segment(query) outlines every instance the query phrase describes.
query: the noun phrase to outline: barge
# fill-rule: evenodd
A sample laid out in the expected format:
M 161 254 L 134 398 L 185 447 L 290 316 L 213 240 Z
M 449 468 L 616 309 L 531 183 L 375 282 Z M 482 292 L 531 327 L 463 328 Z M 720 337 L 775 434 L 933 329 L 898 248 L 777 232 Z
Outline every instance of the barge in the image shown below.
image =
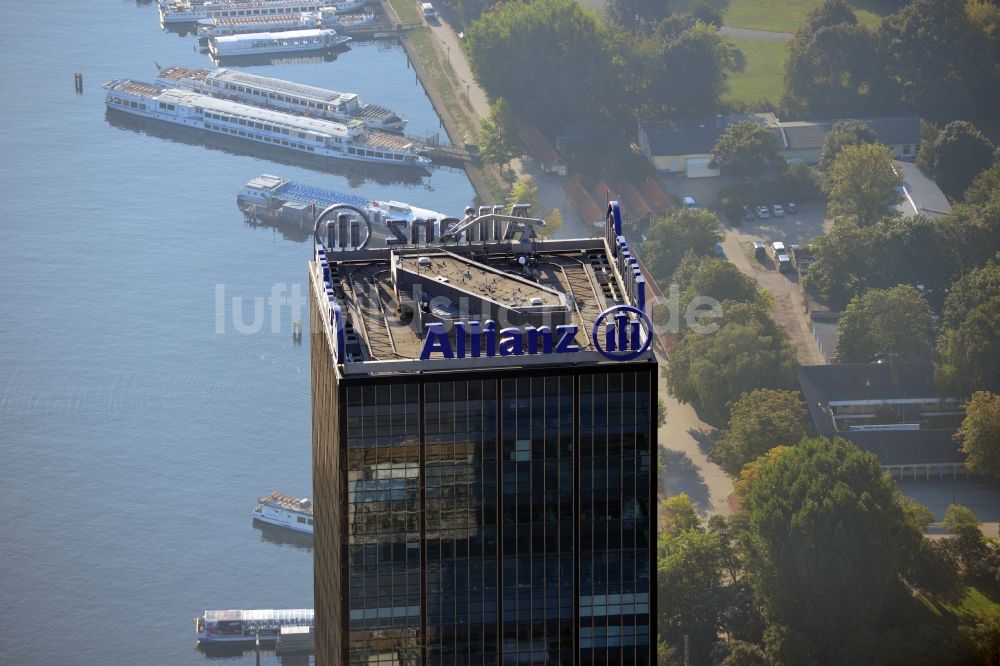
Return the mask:
M 348 36 L 339 34 L 333 29 L 308 29 L 273 32 L 259 32 L 213 37 L 208 40 L 208 50 L 214 61 L 236 58 L 253 58 L 262 56 L 311 53 L 330 53 L 339 49 L 352 39 Z
M 254 644 L 259 640 L 263 643 L 276 643 L 284 633 L 293 633 L 314 627 L 314 609 L 243 609 L 241 610 L 206 610 L 202 616 L 195 618 L 196 637 L 199 645 L 221 645 Z M 286 631 L 291 627 L 298 628 L 290 632 Z
M 235 138 L 242 142 L 269 146 L 312 157 L 336 159 L 425 169 L 431 165 L 430 159 L 418 153 L 413 143 L 395 134 L 365 129 L 359 120 L 344 124 L 321 119 L 304 117 L 220 99 L 190 91 L 124 79 L 106 83 L 106 104 L 109 110 L 214 134 Z
M 249 73 L 244 71 L 225 68 L 211 70 L 170 66 L 160 69 L 156 83 L 163 86 L 191 90 L 198 93 L 242 103 L 344 123 L 360 121 L 368 128 L 402 133 L 408 120 L 384 106 L 363 102 L 356 93 L 342 92 Z

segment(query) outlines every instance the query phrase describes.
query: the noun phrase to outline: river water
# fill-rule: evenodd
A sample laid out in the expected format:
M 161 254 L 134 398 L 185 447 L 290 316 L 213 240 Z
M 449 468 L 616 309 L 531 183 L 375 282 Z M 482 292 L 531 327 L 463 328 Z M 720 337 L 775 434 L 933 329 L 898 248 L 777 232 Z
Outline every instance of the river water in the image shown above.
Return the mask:
M 248 179 L 266 172 L 375 199 L 395 199 L 459 216 L 474 194 L 463 172 L 440 169 L 405 182 L 385 173 L 320 172 L 124 127 L 106 120 L 101 83 L 114 78 L 154 79 L 156 65 L 210 66 L 191 38 L 160 30 L 155 5 L 108 0 L 85 3 L 43 0 L 6 4 L 0 39 L 6 64 L 0 71 L 0 418 L 0 658 L 3 664 L 196 664 L 211 659 L 196 650 L 192 618 L 208 608 L 312 608 L 312 552 L 302 543 L 278 542 L 250 525 L 255 498 L 276 489 L 304 497 L 311 494 L 310 452 L 309 345 L 293 343 L 291 319 L 308 317 L 305 308 L 297 313 L 296 295 L 305 296 L 307 245 L 271 230 L 247 227 L 234 200 Z M 408 132 L 421 135 L 440 131 L 438 119 L 398 45 L 361 43 L 331 62 L 300 62 L 254 67 L 253 72 L 349 91 L 408 116 Z M 72 75 L 80 70 L 85 92 L 75 95 Z M 231 658 L 233 663 L 254 663 L 253 655 Z

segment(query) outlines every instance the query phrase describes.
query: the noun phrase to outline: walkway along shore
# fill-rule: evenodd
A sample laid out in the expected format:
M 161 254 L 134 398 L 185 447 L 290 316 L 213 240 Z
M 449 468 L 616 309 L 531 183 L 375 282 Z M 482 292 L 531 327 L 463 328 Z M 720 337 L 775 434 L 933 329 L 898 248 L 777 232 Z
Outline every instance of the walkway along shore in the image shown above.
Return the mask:
M 397 33 L 408 59 L 441 121 L 452 145 L 463 148 L 478 132 L 478 128 L 483 117 L 474 110 L 470 100 L 471 88 L 476 87 L 476 93 L 482 94 L 470 73 L 464 91 L 453 79 L 458 76 L 451 70 L 451 50 L 449 46 L 445 63 L 443 55 L 432 38 L 434 62 L 424 62 L 408 30 L 401 28 L 421 25 L 402 21 L 388 0 L 380 0 L 380 4 L 386 16 L 400 28 Z M 482 167 L 473 162 L 465 162 L 463 167 L 481 203 L 492 203 L 496 196 L 489 184 L 490 179 L 482 172 L 493 167 Z M 442 79 L 435 80 L 429 68 L 438 68 L 451 88 L 450 93 L 443 93 L 437 85 Z M 460 103 L 449 105 L 445 103 L 444 94 L 450 94 Z M 455 58 L 465 59 L 464 52 L 457 48 Z M 454 111 L 464 112 L 464 118 L 455 118 Z M 498 172 L 491 180 L 498 180 Z M 415 30 L 430 29 L 420 26 Z

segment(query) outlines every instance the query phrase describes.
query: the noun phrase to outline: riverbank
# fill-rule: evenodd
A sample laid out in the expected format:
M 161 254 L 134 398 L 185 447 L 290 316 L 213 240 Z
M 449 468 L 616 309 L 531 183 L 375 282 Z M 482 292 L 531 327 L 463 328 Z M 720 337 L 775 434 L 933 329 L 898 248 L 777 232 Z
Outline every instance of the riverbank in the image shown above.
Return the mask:
M 443 54 L 436 45 L 433 26 L 425 25 L 412 0 L 379 0 L 384 13 L 398 25 L 411 27 L 400 32 L 400 41 L 417 76 L 420 80 L 452 144 L 459 147 L 478 144 L 479 128 L 482 120 L 486 115 L 474 109 L 473 94 L 486 98 L 468 70 L 460 45 L 456 44 L 453 62 L 451 44 L 443 42 L 446 49 Z M 485 203 L 501 199 L 503 189 L 497 168 L 466 162 L 464 169 L 480 201 Z M 464 77 L 458 73 L 453 63 L 462 60 Z

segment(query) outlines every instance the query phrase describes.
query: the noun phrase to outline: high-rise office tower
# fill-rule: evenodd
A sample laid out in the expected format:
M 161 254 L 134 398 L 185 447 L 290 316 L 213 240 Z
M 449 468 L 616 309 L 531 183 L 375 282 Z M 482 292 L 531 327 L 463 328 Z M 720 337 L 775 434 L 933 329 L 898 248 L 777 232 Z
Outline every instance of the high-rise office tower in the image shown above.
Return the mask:
M 327 211 L 317 224 L 315 253 L 310 263 L 315 534 L 316 655 L 319 664 L 362 666 L 483 665 L 487 664 L 650 665 L 655 664 L 656 361 L 650 349 L 652 330 L 644 313 L 645 283 L 622 235 L 616 205 L 611 204 L 603 238 L 536 241 L 533 229 L 542 223 L 519 208 L 504 216 L 493 208 L 468 209 L 463 219 L 384 223 L 389 244 L 377 249 L 365 247 L 373 227 L 346 209 Z

